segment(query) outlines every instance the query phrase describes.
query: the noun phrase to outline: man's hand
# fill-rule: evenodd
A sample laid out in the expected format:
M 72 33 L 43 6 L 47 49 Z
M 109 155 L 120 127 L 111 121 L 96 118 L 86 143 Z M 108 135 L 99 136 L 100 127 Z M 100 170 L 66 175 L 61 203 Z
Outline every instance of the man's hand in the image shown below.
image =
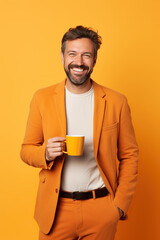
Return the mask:
M 124 214 L 124 213 L 120 208 L 116 206 L 120 216 L 120 219 Z
M 51 161 L 55 160 L 55 158 L 62 155 L 64 150 L 65 150 L 65 142 L 64 144 L 65 138 L 59 137 L 56 137 L 48 139 L 46 146 L 46 152 L 45 150 L 46 158 L 47 161 Z

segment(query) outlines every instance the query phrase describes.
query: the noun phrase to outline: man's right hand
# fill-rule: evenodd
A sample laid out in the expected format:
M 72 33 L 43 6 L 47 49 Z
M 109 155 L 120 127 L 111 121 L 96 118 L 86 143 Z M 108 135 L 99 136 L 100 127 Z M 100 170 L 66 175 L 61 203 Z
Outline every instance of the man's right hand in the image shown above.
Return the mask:
M 64 142 L 66 139 L 62 137 L 56 137 L 48 139 L 47 143 L 46 144 L 46 149 L 45 153 L 46 155 L 46 159 L 47 161 L 51 161 L 55 160 L 55 158 L 62 155 L 64 150 L 65 150 L 65 144 Z

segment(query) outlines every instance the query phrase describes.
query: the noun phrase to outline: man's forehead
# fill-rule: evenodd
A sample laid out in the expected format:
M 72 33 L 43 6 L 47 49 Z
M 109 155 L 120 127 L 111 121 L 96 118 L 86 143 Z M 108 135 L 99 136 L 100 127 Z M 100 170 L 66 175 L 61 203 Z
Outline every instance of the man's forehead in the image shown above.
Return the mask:
M 66 49 L 67 53 L 69 51 L 79 51 L 92 52 L 90 53 L 94 52 L 94 45 L 92 41 L 88 38 L 82 38 L 78 39 L 72 40 L 67 40 L 66 43 Z

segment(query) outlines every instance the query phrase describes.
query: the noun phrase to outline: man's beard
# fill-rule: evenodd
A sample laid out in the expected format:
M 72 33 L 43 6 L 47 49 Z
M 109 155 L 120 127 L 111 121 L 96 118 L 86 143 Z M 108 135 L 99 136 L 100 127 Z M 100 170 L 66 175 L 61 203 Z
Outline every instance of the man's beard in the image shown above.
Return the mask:
M 68 69 L 64 68 L 65 71 L 68 78 L 71 82 L 72 83 L 77 86 L 84 84 L 90 76 L 92 72 L 92 70 L 89 71 L 89 67 L 84 65 L 80 65 L 79 67 L 79 65 L 75 65 L 70 63 L 68 66 Z M 72 68 L 77 68 L 85 70 L 87 70 L 86 74 L 78 81 L 77 82 L 76 78 L 73 78 L 75 77 L 71 74 L 70 69 L 74 69 Z

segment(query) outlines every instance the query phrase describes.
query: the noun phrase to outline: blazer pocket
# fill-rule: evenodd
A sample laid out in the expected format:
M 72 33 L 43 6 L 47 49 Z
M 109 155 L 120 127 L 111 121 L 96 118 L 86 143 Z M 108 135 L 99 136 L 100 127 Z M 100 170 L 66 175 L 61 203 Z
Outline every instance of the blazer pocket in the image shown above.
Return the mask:
M 39 173 L 39 178 L 42 183 L 45 183 L 46 179 L 46 174 L 45 176 L 44 170 L 41 170 Z
M 115 123 L 114 123 L 110 125 L 104 125 L 102 126 L 102 130 L 105 131 L 114 130 L 118 128 L 119 123 L 117 122 Z

